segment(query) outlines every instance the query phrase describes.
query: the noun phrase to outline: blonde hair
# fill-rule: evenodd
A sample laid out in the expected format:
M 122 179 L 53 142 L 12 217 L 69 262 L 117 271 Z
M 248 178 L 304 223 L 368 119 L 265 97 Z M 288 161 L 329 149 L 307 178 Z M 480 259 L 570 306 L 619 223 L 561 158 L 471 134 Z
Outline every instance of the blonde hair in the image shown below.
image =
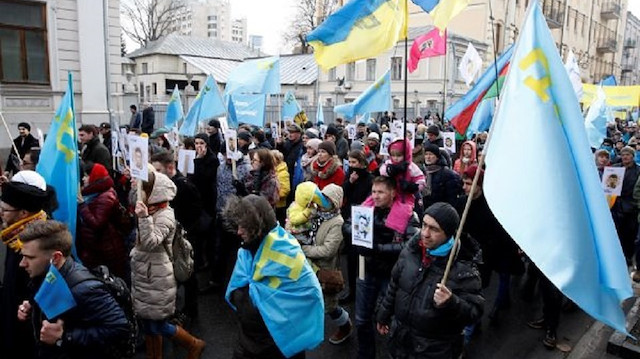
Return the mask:
M 272 154 L 275 161 L 275 164 L 278 165 L 283 162 L 284 162 L 284 155 L 278 150 L 274 150 L 271 150 L 271 154 Z

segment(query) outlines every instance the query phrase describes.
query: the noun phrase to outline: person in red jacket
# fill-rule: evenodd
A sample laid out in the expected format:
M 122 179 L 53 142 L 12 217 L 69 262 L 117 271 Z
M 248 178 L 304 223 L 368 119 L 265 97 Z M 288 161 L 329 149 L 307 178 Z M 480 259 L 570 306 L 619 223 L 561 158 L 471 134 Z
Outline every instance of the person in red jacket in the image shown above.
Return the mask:
M 345 177 L 345 176 L 341 160 L 336 155 L 336 145 L 331 141 L 323 141 L 318 147 L 318 154 L 316 160 L 311 164 L 312 170 L 313 180 L 321 191 L 326 185 L 332 183 L 342 187 Z
M 106 168 L 100 164 L 87 163 L 83 166 L 84 171 L 82 193 L 78 198 L 78 219 L 76 244 L 79 258 L 87 268 L 93 268 L 102 265 L 106 265 L 111 273 L 126 280 L 129 278 L 126 271 L 127 256 L 123 237 L 116 227 L 119 204 L 118 198 L 114 188 L 114 183 Z

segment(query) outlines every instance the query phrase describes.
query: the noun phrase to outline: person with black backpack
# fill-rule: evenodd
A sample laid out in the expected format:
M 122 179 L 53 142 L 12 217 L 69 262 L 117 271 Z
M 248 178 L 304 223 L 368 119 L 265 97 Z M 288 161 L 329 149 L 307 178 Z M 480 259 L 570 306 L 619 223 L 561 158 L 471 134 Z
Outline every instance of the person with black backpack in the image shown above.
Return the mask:
M 128 339 L 130 332 L 130 324 L 123 309 L 116 300 L 108 287 L 100 280 L 92 275 L 87 268 L 76 262 L 70 257 L 72 244 L 71 235 L 64 223 L 53 221 L 34 221 L 27 225 L 21 235 L 23 257 L 19 265 L 29 274 L 34 295 L 16 308 L 18 320 L 32 322 L 36 343 L 36 358 L 109 358 L 124 357 L 119 350 Z M 65 281 L 75 303 L 60 309 L 61 314 L 51 314 L 52 305 L 52 301 L 59 308 L 64 299 L 59 295 L 49 301 L 47 297 L 53 295 L 50 290 L 47 294 L 39 289 L 45 284 L 52 286 L 55 281 L 61 279 Z M 56 271 L 62 278 L 55 277 Z M 38 304 L 49 302 L 47 306 Z M 34 298 L 39 298 L 37 303 Z M 50 314 L 51 318 L 44 314 Z

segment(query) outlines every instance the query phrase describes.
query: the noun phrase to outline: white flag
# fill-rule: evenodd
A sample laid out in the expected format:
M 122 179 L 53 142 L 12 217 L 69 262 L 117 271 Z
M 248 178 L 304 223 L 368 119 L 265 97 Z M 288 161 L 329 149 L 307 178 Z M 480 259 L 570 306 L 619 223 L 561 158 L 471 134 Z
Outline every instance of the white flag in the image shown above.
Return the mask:
M 474 80 L 476 76 L 481 69 L 483 63 L 482 59 L 473 45 L 469 42 L 467 49 L 465 53 L 460 62 L 459 67 L 460 74 L 466 83 L 467 86 L 469 87 Z
M 583 95 L 583 87 L 582 80 L 580 74 L 580 69 L 576 58 L 572 50 L 570 50 L 565 64 L 565 68 L 568 74 L 572 84 L 575 93 L 577 97 L 578 101 L 580 101 Z

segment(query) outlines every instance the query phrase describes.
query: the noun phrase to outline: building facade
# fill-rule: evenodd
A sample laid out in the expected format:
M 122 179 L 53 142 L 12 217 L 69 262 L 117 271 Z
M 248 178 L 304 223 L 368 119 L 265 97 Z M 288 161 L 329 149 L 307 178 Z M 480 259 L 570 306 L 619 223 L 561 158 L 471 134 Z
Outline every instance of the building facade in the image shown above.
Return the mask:
M 229 0 L 188 0 L 184 9 L 177 14 L 173 22 L 172 30 L 180 35 L 212 38 L 224 41 L 247 44 L 247 21 L 245 18 L 241 19 L 231 19 L 231 6 Z
M 640 85 L 640 68 L 638 65 L 638 61 L 640 61 L 640 19 L 639 19 L 628 11 L 623 44 L 623 50 L 621 70 L 622 73 L 620 81 L 621 85 Z
M 0 148 L 5 149 L 9 147 L 11 138 L 17 136 L 17 124 L 24 121 L 32 124 L 32 130 L 38 129 L 47 132 L 55 111 L 67 87 L 67 74 L 72 73 L 73 79 L 77 122 L 96 124 L 118 117 L 115 109 L 125 81 L 121 71 L 119 0 L 85 1 L 63 0 L 24 0 L 20 2 L 0 0 L 0 84 L 0 100 L 2 113 L 10 128 L 11 136 L 3 132 L 0 136 Z

